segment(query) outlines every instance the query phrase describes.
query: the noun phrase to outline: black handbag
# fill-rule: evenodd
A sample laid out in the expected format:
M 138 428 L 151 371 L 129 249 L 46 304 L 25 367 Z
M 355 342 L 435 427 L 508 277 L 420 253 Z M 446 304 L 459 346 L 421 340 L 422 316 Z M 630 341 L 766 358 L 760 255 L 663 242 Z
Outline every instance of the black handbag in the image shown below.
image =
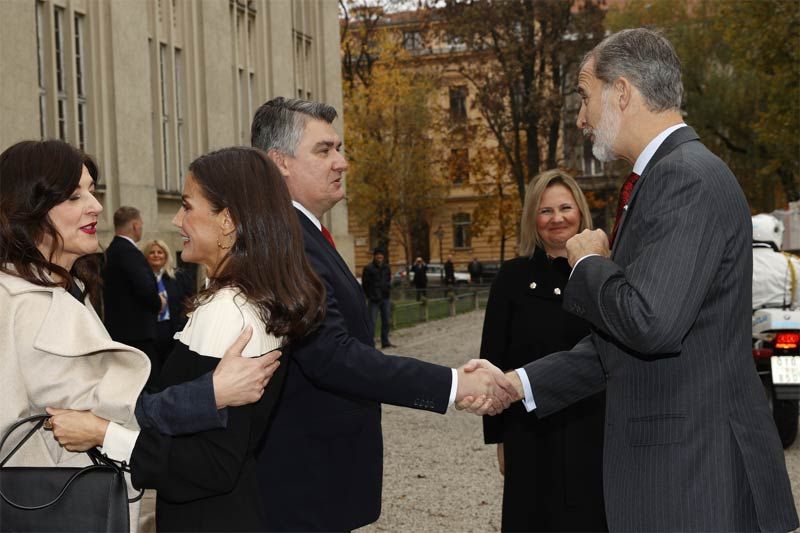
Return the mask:
M 36 415 L 18 421 L 10 427 L 0 442 L 0 450 L 13 432 L 22 425 L 31 422 L 37 422 L 28 433 L 0 463 L 0 532 L 64 532 L 68 531 L 103 532 L 128 532 L 130 527 L 127 488 L 123 473 L 125 465 L 118 465 L 94 448 L 86 452 L 94 464 L 81 468 L 37 467 L 4 467 L 7 462 L 27 440 L 41 428 L 48 415 Z

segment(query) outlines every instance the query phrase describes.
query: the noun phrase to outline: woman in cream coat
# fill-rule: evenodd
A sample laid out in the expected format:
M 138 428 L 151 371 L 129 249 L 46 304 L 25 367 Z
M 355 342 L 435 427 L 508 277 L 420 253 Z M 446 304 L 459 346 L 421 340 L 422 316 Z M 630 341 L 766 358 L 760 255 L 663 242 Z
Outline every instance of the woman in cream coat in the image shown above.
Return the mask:
M 26 142 L 15 144 L 0 155 L 0 310 L 0 384 L 3 400 L 0 404 L 0 434 L 18 419 L 45 412 L 47 406 L 68 407 L 90 411 L 109 420 L 102 451 L 114 459 L 125 453 L 127 431 L 139 429 L 134 412 L 136 401 L 149 374 L 149 360 L 142 352 L 112 340 L 89 301 L 88 294 L 97 282 L 97 271 L 91 255 L 98 249 L 96 226 L 102 207 L 93 194 L 98 169 L 89 157 L 62 141 Z M 60 447 L 49 432 L 40 431 L 38 437 L 26 442 L 9 461 L 10 466 L 83 466 L 90 463 L 86 455 L 69 452 Z M 131 528 L 135 531 L 138 521 L 138 508 L 131 508 Z M 19 431 L 0 457 L 4 457 L 25 432 Z

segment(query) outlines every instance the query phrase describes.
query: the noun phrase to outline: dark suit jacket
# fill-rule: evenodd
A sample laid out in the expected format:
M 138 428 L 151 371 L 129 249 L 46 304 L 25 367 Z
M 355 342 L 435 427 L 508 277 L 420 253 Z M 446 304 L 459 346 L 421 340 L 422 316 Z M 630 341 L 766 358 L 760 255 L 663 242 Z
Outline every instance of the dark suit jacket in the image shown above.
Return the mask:
M 327 292 L 325 320 L 318 330 L 295 344 L 283 392 L 259 459 L 259 480 L 268 529 L 278 531 L 341 531 L 352 530 L 377 520 L 380 513 L 383 457 L 380 402 L 443 413 L 447 409 L 452 378 L 450 369 L 410 358 L 386 355 L 373 348 L 373 337 L 362 290 L 341 257 L 306 216 L 297 211 L 304 235 L 305 251 L 312 266 L 324 283 Z
M 152 270 L 140 250 L 126 239 L 115 236 L 106 251 L 105 267 L 103 271 L 104 321 L 111 337 L 116 341 L 126 343 L 155 340 L 157 316 L 161 306 L 156 283 Z
M 615 243 L 612 260 L 590 256 L 577 265 L 565 290 L 564 308 L 590 321 L 595 331 L 569 352 L 560 352 L 525 366 L 540 417 L 605 388 L 607 399 L 604 457 L 604 485 L 609 528 L 613 531 L 742 531 L 746 530 L 787 531 L 797 527 L 798 523 L 780 442 L 751 355 L 751 225 L 748 205 L 735 177 L 721 160 L 708 151 L 690 127 L 674 131 L 655 153 L 635 187 Z

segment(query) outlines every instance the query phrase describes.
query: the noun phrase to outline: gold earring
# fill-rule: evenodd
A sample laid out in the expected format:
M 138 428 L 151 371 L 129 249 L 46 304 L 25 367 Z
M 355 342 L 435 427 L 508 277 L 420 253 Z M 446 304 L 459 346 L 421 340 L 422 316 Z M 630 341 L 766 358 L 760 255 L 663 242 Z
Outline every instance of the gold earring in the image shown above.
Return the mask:
M 232 248 L 235 242 L 235 238 L 234 237 L 230 237 L 231 240 L 229 245 L 226 246 L 221 243 L 221 235 L 217 240 L 217 246 L 221 249 L 226 250 Z

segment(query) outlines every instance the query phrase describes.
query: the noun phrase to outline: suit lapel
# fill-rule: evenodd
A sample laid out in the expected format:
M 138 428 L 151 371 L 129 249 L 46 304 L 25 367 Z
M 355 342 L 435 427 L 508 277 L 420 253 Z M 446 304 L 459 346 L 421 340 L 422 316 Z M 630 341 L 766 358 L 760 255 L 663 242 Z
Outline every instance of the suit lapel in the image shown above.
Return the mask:
M 664 140 L 646 166 L 640 178 L 636 183 L 629 199 L 626 209 L 622 213 L 616 235 L 612 257 L 618 248 L 622 237 L 624 224 L 633 207 L 636 196 L 645 181 L 659 161 L 674 150 L 683 143 L 699 139 L 699 137 L 691 127 L 685 126 L 676 130 Z
M 345 279 L 349 281 L 352 287 L 356 289 L 360 292 L 361 288 L 346 264 L 334 247 L 327 241 L 320 231 L 307 216 L 300 211 L 295 209 L 300 220 L 304 231 L 305 231 L 316 245 L 328 258 L 332 262 L 337 266 L 342 273 Z

